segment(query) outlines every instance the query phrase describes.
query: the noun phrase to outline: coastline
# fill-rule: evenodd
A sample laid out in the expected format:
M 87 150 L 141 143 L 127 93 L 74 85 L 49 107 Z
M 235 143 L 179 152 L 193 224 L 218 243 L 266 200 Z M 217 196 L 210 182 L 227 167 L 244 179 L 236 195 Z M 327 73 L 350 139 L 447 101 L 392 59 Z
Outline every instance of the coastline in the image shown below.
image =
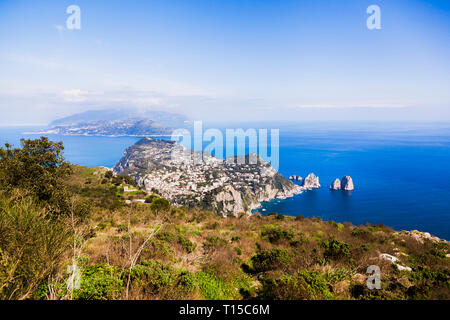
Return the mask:
M 41 132 L 22 132 L 22 134 L 33 135 L 52 135 L 71 136 L 75 136 L 96 137 L 109 137 L 113 138 L 118 137 L 136 137 L 140 138 L 151 137 L 179 137 L 183 135 L 181 135 L 163 134 L 165 135 L 160 134 L 142 135 L 112 135 L 92 134 L 63 134 L 55 132 L 48 131 L 45 131 Z

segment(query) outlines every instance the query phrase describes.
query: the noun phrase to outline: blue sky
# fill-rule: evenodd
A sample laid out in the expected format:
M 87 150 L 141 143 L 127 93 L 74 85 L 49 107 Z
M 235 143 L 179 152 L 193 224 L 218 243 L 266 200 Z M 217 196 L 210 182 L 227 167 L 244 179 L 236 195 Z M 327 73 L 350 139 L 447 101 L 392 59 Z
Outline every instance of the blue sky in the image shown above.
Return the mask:
M 84 110 L 117 107 L 156 109 L 183 113 L 194 119 L 227 120 L 337 120 L 450 120 L 450 1 L 359 0 L 233 1 L 207 1 L 201 0 L 163 1 L 17 1 L 0 0 L 0 124 L 42 124 L 56 118 Z M 73 3 L 81 8 L 81 30 L 67 30 L 66 25 L 66 8 Z M 381 8 L 381 30 L 367 30 L 367 7 L 373 3 Z

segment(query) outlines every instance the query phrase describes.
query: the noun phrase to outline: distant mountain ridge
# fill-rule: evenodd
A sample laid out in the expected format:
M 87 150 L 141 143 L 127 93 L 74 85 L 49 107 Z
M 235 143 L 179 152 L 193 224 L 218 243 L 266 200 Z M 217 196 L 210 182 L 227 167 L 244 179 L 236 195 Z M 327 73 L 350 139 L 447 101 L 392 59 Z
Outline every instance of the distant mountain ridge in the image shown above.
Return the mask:
M 56 120 L 50 123 L 49 127 L 46 131 L 40 133 L 70 135 L 132 136 L 170 135 L 174 128 L 183 127 L 188 119 L 183 115 L 162 111 L 143 111 L 135 109 L 126 110 L 124 109 L 105 109 L 103 110 L 91 110 L 76 114 Z
M 177 127 L 183 125 L 187 119 L 184 115 L 162 111 L 145 110 L 145 111 L 134 109 L 104 109 L 102 110 L 91 110 L 76 114 L 52 121 L 50 124 L 51 127 L 56 126 L 64 126 L 93 121 L 112 121 L 116 120 L 139 119 L 143 120 L 144 119 L 151 120 L 160 124 L 166 127 Z

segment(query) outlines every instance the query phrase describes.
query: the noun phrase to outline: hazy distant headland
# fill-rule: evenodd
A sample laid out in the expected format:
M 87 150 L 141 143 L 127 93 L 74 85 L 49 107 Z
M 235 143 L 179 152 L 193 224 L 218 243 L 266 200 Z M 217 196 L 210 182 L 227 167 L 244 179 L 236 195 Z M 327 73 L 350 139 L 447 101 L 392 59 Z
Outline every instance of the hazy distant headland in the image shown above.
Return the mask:
M 88 111 L 52 121 L 47 128 L 33 133 L 40 134 L 82 135 L 89 136 L 166 136 L 171 134 L 173 129 L 185 125 L 187 118 L 183 115 L 161 111 L 144 111 L 117 109 L 107 109 L 103 110 L 98 110 Z

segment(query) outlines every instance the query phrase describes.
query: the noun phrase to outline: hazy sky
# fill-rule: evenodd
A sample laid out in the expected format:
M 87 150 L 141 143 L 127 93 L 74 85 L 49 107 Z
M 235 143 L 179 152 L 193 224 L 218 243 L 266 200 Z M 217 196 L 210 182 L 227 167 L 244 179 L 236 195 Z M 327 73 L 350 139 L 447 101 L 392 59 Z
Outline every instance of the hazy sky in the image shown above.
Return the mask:
M 378 0 L 298 0 L 292 1 L 258 0 L 102 1 L 98 0 L 44 1 L 0 0 L 0 124 L 42 124 L 59 117 L 86 110 L 113 107 L 136 107 L 181 112 L 194 119 L 231 120 L 261 119 L 288 120 L 340 119 L 381 120 L 450 120 L 450 1 Z M 368 30 L 366 8 L 373 3 L 381 7 L 381 30 Z M 81 8 L 81 30 L 67 30 L 67 7 L 74 4 Z

